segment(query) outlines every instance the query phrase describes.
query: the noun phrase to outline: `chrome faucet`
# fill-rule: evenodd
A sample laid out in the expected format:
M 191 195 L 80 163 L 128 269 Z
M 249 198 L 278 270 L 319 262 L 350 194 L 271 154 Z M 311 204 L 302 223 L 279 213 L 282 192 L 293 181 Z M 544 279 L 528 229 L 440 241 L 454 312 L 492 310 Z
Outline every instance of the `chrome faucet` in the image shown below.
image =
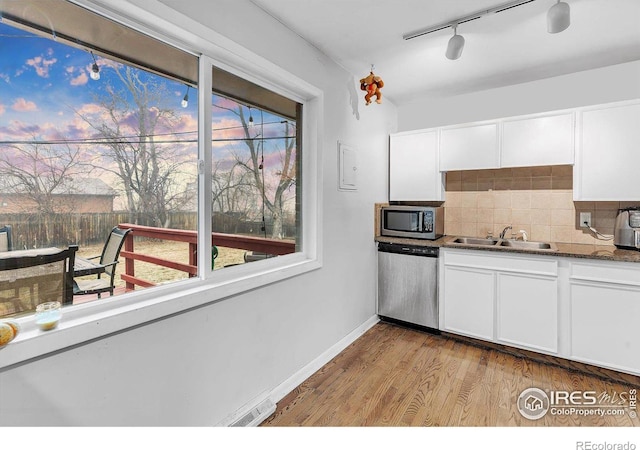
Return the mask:
M 500 234 L 500 239 L 504 239 L 505 235 L 507 231 L 512 229 L 512 225 L 505 227 L 501 233 Z

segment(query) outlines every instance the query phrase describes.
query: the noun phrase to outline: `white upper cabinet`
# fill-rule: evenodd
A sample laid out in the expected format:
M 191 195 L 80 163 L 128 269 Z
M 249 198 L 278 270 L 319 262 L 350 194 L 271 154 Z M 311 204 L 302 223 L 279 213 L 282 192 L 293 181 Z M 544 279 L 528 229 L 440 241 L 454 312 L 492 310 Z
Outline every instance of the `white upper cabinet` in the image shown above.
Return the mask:
M 412 132 L 394 134 L 390 136 L 389 171 L 389 201 L 444 201 L 444 174 L 440 173 L 438 162 L 438 134 L 437 130 Z
M 572 165 L 574 161 L 574 112 L 546 115 L 537 117 L 505 119 L 502 124 L 501 167 L 517 167 L 555 165 Z
M 500 163 L 499 158 L 498 133 L 498 122 L 493 122 L 481 124 L 441 128 L 440 135 L 440 170 L 444 172 L 453 170 L 484 169 L 498 168 Z
M 583 109 L 578 113 L 578 138 L 576 156 L 576 163 L 574 167 L 574 200 L 605 201 L 640 201 L 640 178 L 639 174 L 640 162 L 640 102 L 634 101 Z

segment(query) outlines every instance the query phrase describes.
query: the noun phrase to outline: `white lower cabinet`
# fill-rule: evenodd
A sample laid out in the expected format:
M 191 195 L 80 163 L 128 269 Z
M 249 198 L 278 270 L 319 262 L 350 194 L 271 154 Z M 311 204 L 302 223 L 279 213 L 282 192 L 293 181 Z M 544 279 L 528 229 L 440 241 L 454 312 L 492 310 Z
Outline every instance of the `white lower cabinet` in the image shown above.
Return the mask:
M 494 312 L 494 274 L 490 271 L 464 267 L 445 267 L 444 288 L 446 295 L 444 303 L 444 330 L 486 340 L 493 340 Z
M 497 342 L 554 354 L 558 352 L 558 287 L 557 276 L 542 276 L 523 273 L 506 273 L 498 272 L 497 277 L 497 296 L 496 300 L 497 310 Z
M 440 253 L 439 292 L 441 330 L 500 344 L 543 353 L 640 376 L 640 263 L 621 262 L 548 256 L 443 248 Z
M 557 262 L 548 258 L 523 255 L 510 255 L 505 253 L 444 249 L 441 253 L 442 266 L 441 310 L 441 330 L 512 346 L 553 354 L 558 352 L 558 305 Z
M 640 335 L 637 330 L 640 323 L 640 267 L 636 264 L 630 266 L 619 263 L 619 267 L 604 263 L 600 264 L 573 264 L 570 279 L 570 358 L 576 360 L 596 365 L 636 374 L 640 374 Z

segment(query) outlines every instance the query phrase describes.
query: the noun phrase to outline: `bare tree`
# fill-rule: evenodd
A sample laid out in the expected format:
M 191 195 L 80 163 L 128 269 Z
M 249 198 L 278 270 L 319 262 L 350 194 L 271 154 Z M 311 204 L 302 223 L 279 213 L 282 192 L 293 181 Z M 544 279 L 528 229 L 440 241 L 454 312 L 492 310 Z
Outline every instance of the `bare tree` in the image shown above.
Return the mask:
M 226 109 L 237 115 L 241 123 L 244 136 L 243 141 L 249 151 L 248 157 L 242 157 L 238 154 L 235 155 L 236 163 L 250 175 L 254 187 L 258 192 L 265 207 L 271 216 L 272 220 L 272 229 L 271 238 L 283 238 L 283 224 L 285 213 L 285 205 L 289 188 L 296 183 L 295 144 L 295 138 L 290 137 L 289 134 L 295 126 L 287 120 L 282 121 L 285 130 L 284 147 L 279 150 L 281 166 L 272 171 L 276 178 L 274 187 L 266 184 L 264 174 L 264 150 L 265 140 L 257 133 L 251 134 L 251 129 L 242 106 L 238 104 L 237 108 L 231 109 L 216 105 L 222 109 Z
M 180 207 L 185 201 L 185 197 L 179 189 L 178 181 L 187 157 L 185 145 L 158 142 L 157 134 L 162 132 L 166 134 L 175 129 L 179 119 L 172 106 L 166 103 L 174 97 L 168 93 L 166 85 L 152 78 L 143 78 L 142 72 L 129 66 L 113 69 L 124 87 L 117 89 L 109 84 L 106 88 L 106 93 L 95 97 L 104 112 L 98 116 L 75 112 L 97 132 L 98 137 L 105 138 L 104 151 L 95 166 L 116 175 L 121 184 L 131 222 L 164 227 L 170 226 L 169 212 Z
M 44 231 L 46 243 L 52 243 L 51 223 L 53 216 L 58 213 L 71 213 L 76 207 L 73 194 L 77 193 L 77 177 L 84 177 L 88 175 L 87 169 L 81 158 L 81 153 L 78 147 L 73 148 L 67 144 L 51 144 L 41 143 L 34 135 L 33 141 L 22 144 L 7 145 L 0 153 L 0 183 L 4 192 L 16 195 L 22 199 L 21 206 L 24 210 L 30 212 L 34 211 L 44 226 Z
M 251 211 L 256 210 L 256 198 L 253 192 L 254 188 L 248 173 L 236 162 L 229 168 L 224 171 L 222 161 L 216 161 L 212 173 L 212 211 L 234 216 L 237 220 L 245 220 L 249 218 Z

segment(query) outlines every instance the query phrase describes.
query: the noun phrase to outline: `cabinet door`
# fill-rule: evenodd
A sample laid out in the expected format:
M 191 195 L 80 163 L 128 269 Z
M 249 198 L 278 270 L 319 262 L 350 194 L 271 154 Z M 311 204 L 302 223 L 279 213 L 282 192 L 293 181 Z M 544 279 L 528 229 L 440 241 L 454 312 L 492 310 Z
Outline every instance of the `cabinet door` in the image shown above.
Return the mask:
M 514 120 L 507 120 L 503 121 L 502 140 L 501 167 L 512 167 L 558 165 L 572 165 L 574 161 L 574 113 L 569 113 L 562 114 Z
M 494 288 L 494 272 L 462 267 L 445 266 L 444 271 L 443 301 L 444 311 L 444 322 L 442 329 L 451 332 L 487 340 L 493 340 Z
M 558 353 L 558 297 L 557 278 L 525 274 L 499 273 L 497 279 L 497 337 L 499 342 L 524 348 L 551 353 Z
M 570 305 L 571 313 L 570 323 L 571 329 L 571 358 L 593 364 L 640 375 L 640 339 L 638 333 L 638 324 L 640 324 L 640 288 L 621 288 L 613 285 L 584 283 L 586 284 L 572 284 Z
M 637 173 L 640 163 L 640 103 L 605 107 L 601 109 L 587 110 L 580 112 L 578 125 L 579 135 L 576 163 L 574 170 L 574 200 L 640 201 L 640 178 Z
M 437 144 L 437 131 L 430 131 L 406 134 L 390 135 L 389 178 L 389 201 L 444 201 L 444 175 L 439 172 Z
M 493 123 L 478 125 L 441 129 L 440 140 L 440 171 L 476 169 L 499 168 L 498 123 Z

